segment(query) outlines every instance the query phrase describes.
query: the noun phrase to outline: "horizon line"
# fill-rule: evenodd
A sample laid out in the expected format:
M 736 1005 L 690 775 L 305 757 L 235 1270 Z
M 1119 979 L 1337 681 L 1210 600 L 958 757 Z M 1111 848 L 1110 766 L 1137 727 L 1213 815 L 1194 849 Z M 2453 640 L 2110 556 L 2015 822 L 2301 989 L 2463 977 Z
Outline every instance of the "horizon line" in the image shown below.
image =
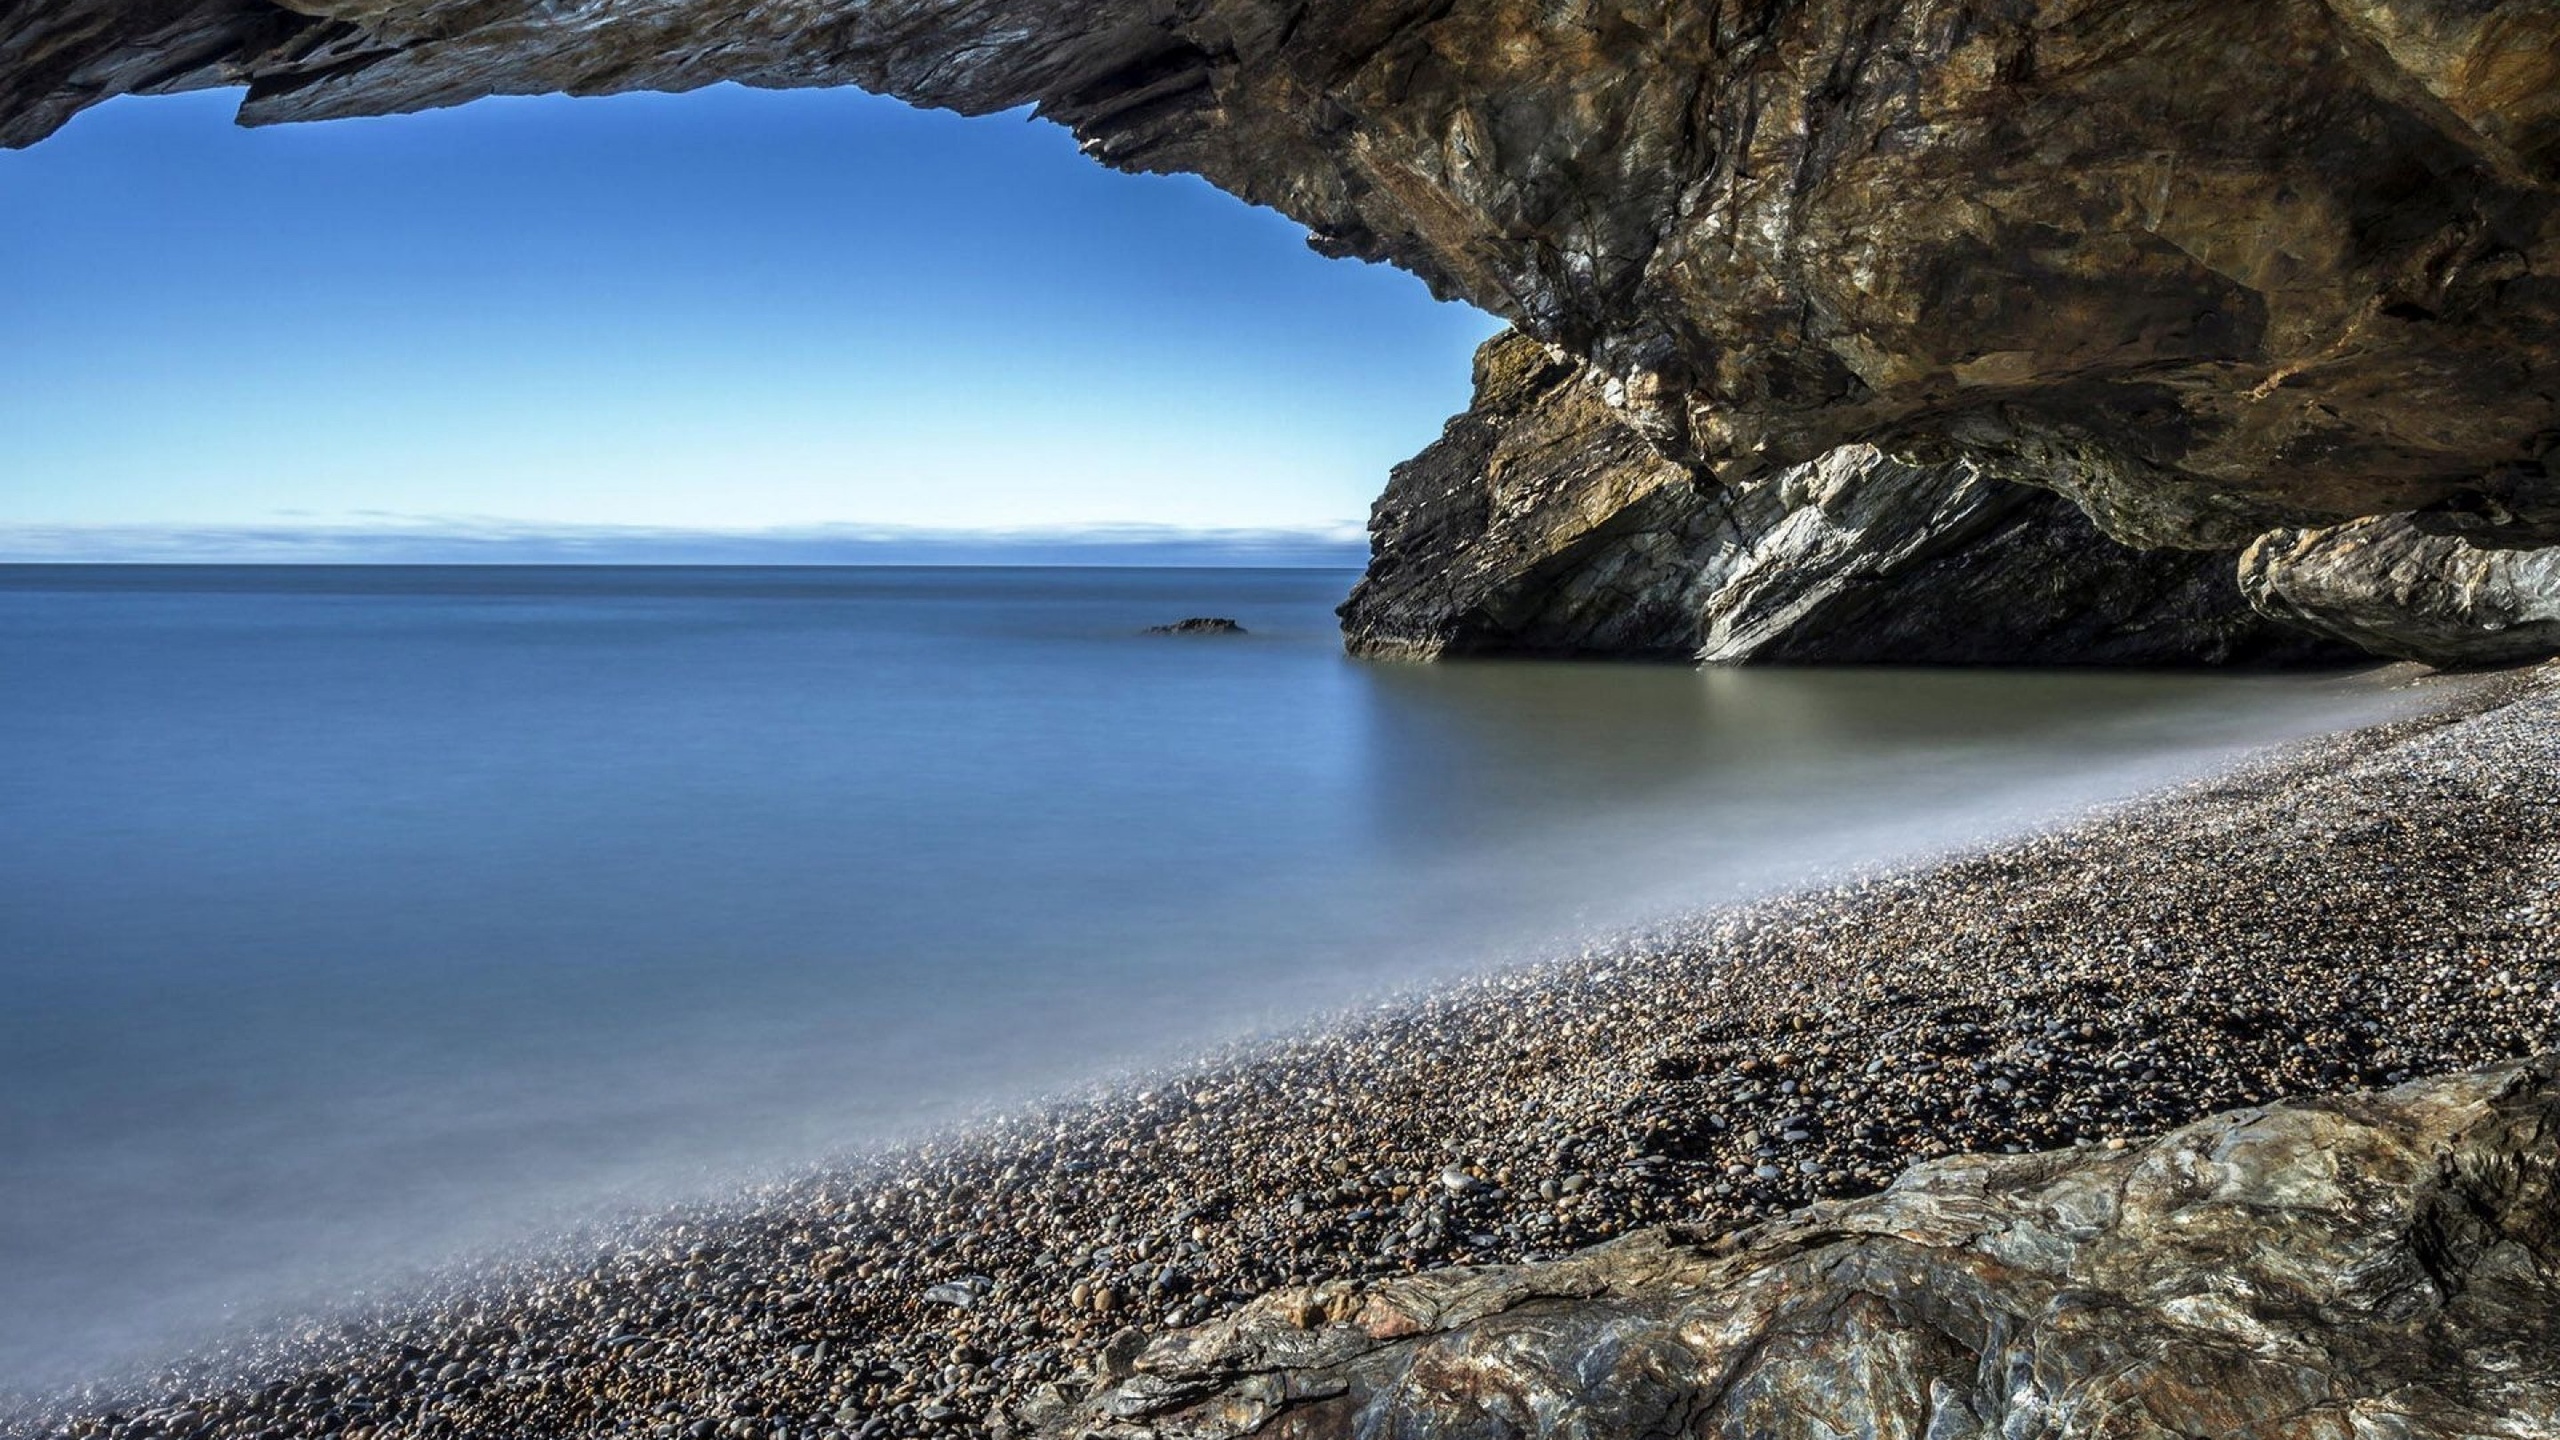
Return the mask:
M 985 529 L 840 523 L 737 529 L 515 521 L 473 517 L 402 517 L 383 525 L 242 523 L 222 524 L 106 523 L 38 524 L 0 522 L 0 565 L 556 566 L 978 568 L 1042 564 L 1078 567 L 1125 565 L 1139 559 L 1163 568 L 1335 568 L 1367 563 L 1367 534 L 1348 525 L 1297 527 L 1194 527 L 1138 523 Z
M 0 554 L 0 569 L 143 568 L 172 569 L 613 569 L 638 570 L 721 569 L 1253 569 L 1298 570 L 1362 568 L 1353 563 L 1133 563 L 1102 561 L 896 561 L 892 560 L 782 561 L 448 560 L 287 560 L 13 559 Z

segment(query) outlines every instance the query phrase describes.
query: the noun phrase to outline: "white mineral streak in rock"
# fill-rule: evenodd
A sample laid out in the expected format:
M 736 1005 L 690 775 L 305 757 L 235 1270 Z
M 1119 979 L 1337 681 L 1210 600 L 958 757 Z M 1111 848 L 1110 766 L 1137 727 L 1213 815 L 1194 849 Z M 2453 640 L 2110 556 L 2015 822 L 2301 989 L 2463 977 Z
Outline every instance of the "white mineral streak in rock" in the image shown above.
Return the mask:
M 2410 517 L 2375 517 L 2321 530 L 2273 532 L 2254 543 L 2239 561 L 2243 591 L 2262 612 L 2296 626 L 2339 638 L 2374 653 L 2449 665 L 2500 665 L 2544 659 L 2560 653 L 2560 548 L 2487 550 L 2456 536 L 2427 534 Z

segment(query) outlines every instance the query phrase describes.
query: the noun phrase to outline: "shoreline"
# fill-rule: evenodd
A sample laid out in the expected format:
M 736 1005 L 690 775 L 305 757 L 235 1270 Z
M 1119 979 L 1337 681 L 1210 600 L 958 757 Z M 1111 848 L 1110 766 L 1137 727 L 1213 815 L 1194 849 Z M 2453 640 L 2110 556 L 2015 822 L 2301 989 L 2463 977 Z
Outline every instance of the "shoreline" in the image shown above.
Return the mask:
M 2486 1064 L 2552 1043 L 2560 959 L 2560 670 L 2453 679 L 2414 717 L 2291 745 L 2239 767 L 1976 852 L 1701 914 L 1587 954 L 1451 982 L 1399 1003 L 770 1189 L 740 1202 L 639 1221 L 586 1250 L 430 1290 L 396 1309 L 230 1352 L 219 1366 L 256 1378 L 226 1385 L 212 1365 L 162 1378 L 152 1399 L 95 1397 L 20 1420 L 0 1416 L 0 1434 L 278 1436 L 589 1435 L 878 1440 L 1005 1433 L 1014 1410 L 1078 1379 L 1120 1331 L 1196 1324 L 1277 1286 L 1550 1256 L 1661 1220 L 1737 1229 L 1816 1197 L 1874 1190 L 1910 1162 L 1945 1154 L 2122 1142 L 2236 1106 Z

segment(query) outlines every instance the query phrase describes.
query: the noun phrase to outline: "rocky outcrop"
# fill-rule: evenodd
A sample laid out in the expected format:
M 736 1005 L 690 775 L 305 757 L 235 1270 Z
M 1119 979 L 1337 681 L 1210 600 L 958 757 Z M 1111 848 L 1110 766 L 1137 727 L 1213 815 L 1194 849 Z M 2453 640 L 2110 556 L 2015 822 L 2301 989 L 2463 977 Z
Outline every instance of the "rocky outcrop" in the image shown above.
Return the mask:
M 1441 440 L 1395 469 L 1370 518 L 1373 559 L 1340 612 L 1351 651 L 1387 659 L 1494 653 L 1596 653 L 1683 656 L 1698 648 L 1697 553 L 1716 542 L 1716 520 L 1687 471 L 1663 458 L 1607 405 L 1598 380 L 1582 363 L 1511 331 L 1478 349 L 1473 404 L 1449 422 Z
M 2559 537 L 2560 338 L 2560 4 L 2552 0 L 1804 0 L 1788 4 L 1638 0 L 877 0 L 857 6 L 798 0 L 25 0 L 0 8 L 0 143 L 29 143 L 111 93 L 246 85 L 245 118 L 259 123 L 416 109 L 497 93 L 852 84 L 974 113 L 1036 103 L 1110 165 L 1191 172 L 1305 222 L 1324 251 L 1394 262 L 1593 362 L 1627 422 L 1672 463 L 1730 484 L 1864 440 L 1919 458 L 1961 458 L 2074 495 L 2112 535 L 2146 545 L 2235 548 L 2270 527 L 2421 510 L 2503 544 Z
M 2253 544 L 2241 559 L 2241 583 L 2251 602 L 2264 613 L 2306 630 L 2327 634 L 2375 653 L 2445 665 L 2505 665 L 2560 656 L 2560 549 L 2504 550 L 2478 547 L 2458 537 L 2427 534 L 2407 517 L 2376 517 L 2322 530 L 2273 532 Z
M 2051 491 L 1992 480 L 1967 463 L 1916 466 L 1857 445 L 1755 481 L 1720 485 L 1664 460 L 1606 401 L 1604 380 L 1570 357 L 1513 332 L 1488 343 L 1477 355 L 1475 402 L 1432 448 L 1396 470 L 1372 517 L 1373 565 L 1342 610 L 1347 642 L 1356 653 L 1407 658 L 1461 653 L 1642 654 L 1717 662 L 2080 663 L 2163 664 L 2274 663 L 2349 658 L 2360 652 L 2255 614 L 2240 594 L 2229 553 L 2137 552 L 2109 539 L 2071 503 Z
M 2560 1091 L 2547 1061 L 2330 1100 L 2229 1113 L 2131 1149 L 1947 1160 L 1916 1167 L 1886 1191 L 1722 1238 L 1652 1230 L 1553 1262 L 1283 1290 L 1205 1328 L 1115 1343 L 1090 1397 L 1055 1400 L 1039 1418 L 1057 1435 L 1135 1440 L 1277 1437 L 1750 1436 L 2042 1436 L 2471 1437 L 2560 1431 Z

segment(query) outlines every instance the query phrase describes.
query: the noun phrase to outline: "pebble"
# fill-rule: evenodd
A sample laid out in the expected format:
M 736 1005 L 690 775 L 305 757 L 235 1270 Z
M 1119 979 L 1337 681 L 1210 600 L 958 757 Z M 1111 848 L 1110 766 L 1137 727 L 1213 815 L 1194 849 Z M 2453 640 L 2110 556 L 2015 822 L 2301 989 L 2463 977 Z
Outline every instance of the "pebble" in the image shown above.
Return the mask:
M 1714 912 L 1539 965 L 1485 976 L 1150 1076 L 1142 1087 L 1061 1100 L 716 1205 L 675 1210 L 566 1243 L 552 1256 L 460 1271 L 357 1317 L 284 1327 L 150 1378 L 0 1412 L 0 1440 L 395 1440 L 615 1433 L 664 1440 L 993 1440 L 1019 1432 L 1022 1406 L 1135 1360 L 1152 1326 L 1207 1322 L 1268 1290 L 1558 1254 L 1654 1222 L 1734 1230 L 1813 1199 L 1879 1188 L 1913 1161 L 1954 1153 L 2110 1147 L 2231 1107 L 2473 1066 L 2553 1045 L 2560 1031 L 2560 685 L 2537 671 L 2440 685 L 2425 716 L 2339 738 L 1978 854 Z

